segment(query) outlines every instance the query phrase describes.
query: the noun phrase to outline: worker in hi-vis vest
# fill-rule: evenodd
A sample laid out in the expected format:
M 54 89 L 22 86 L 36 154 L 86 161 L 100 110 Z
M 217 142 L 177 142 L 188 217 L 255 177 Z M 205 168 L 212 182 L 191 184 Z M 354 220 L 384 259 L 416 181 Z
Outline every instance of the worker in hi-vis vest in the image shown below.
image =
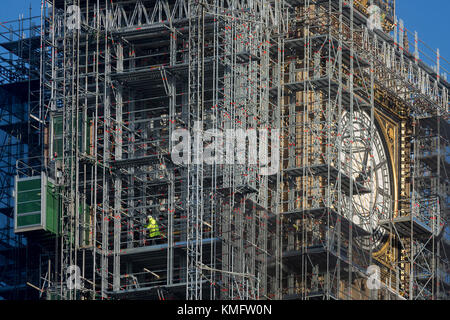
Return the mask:
M 154 238 L 159 237 L 161 234 L 159 230 L 159 228 L 155 219 L 150 215 L 148 217 L 148 224 L 146 227 L 148 230 L 149 237 L 153 239 Z

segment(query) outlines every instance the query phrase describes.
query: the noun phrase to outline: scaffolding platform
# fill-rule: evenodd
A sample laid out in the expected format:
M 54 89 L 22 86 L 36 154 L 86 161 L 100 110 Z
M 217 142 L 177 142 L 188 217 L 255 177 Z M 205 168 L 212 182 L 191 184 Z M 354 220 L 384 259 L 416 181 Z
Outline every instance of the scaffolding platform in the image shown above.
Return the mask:
M 301 92 L 305 92 L 306 88 L 312 92 L 316 90 L 321 92 L 327 96 L 334 98 L 339 94 L 339 81 L 333 77 L 325 76 L 317 76 L 319 77 L 312 76 L 309 80 L 301 80 L 282 84 L 286 95 L 292 95 Z M 369 97 L 365 97 L 358 92 L 362 93 L 365 91 L 355 88 L 353 94 L 353 98 L 356 108 L 363 110 L 368 110 L 371 106 Z M 345 85 L 342 88 L 342 109 L 348 111 L 350 108 L 351 93 Z M 276 96 L 279 87 L 272 87 L 269 91 L 272 98 Z
M 217 192 L 224 197 L 229 197 L 234 195 L 238 195 L 243 196 L 251 194 L 258 193 L 258 191 L 255 187 L 248 185 L 236 185 L 238 186 L 228 187 L 222 187 L 217 189 Z
M 430 154 L 428 155 L 421 155 L 417 157 L 417 160 L 421 161 L 427 165 L 433 172 L 437 172 L 438 166 L 439 157 L 438 154 Z M 446 170 L 444 171 L 450 173 L 450 162 L 447 161 L 447 158 L 445 154 L 441 154 L 441 166 L 440 170 Z
M 321 290 L 313 292 L 311 292 L 306 295 L 306 299 L 309 300 L 317 300 L 315 301 L 323 300 L 327 299 L 327 295 L 325 291 Z M 329 294 L 328 296 L 330 300 L 334 300 L 335 301 L 340 300 L 333 294 Z
M 330 218 L 330 225 L 336 225 L 339 219 L 341 223 L 341 230 L 346 237 L 348 238 L 351 229 L 353 232 L 353 236 L 357 238 L 358 237 L 366 237 L 372 235 L 361 227 L 343 216 L 338 214 L 337 210 L 330 208 L 322 207 L 320 208 L 313 208 L 301 210 L 296 210 L 287 212 L 280 214 L 284 217 L 292 220 L 303 219 L 304 216 L 322 220 L 326 223 Z
M 430 228 L 423 223 L 415 219 L 410 216 L 404 216 L 406 217 L 401 217 L 390 220 L 383 220 L 379 222 L 382 227 L 389 231 L 391 227 L 398 232 L 401 237 L 411 237 L 412 234 L 414 234 L 414 237 L 425 239 L 429 239 L 434 235 Z
M 164 300 L 182 300 L 185 295 L 187 282 L 182 282 L 169 285 L 161 285 L 139 288 L 128 289 L 116 291 L 107 291 L 108 295 L 110 295 L 112 299 L 139 300 L 145 299 L 152 300 L 160 300 L 160 292 L 162 291 L 164 295 Z M 208 281 L 202 279 L 201 286 L 206 290 L 211 287 Z
M 306 296 L 301 294 L 287 294 L 283 296 L 283 300 L 301 300 L 305 299 L 310 300 L 319 300 L 317 301 L 325 300 L 327 299 L 327 295 L 325 291 L 317 291 L 306 294 Z M 339 300 L 335 295 L 331 294 L 328 295 L 328 296 L 330 300 Z
M 309 265 L 319 266 L 319 273 L 325 273 L 329 270 L 334 270 L 337 266 L 338 262 L 340 262 L 341 270 L 341 275 L 348 274 L 349 266 L 351 265 L 354 274 L 362 277 L 366 277 L 366 269 L 360 266 L 354 262 L 349 264 L 347 249 L 341 248 L 341 254 L 339 255 L 334 249 L 330 249 L 324 244 L 319 244 L 315 245 L 311 245 L 304 250 L 291 250 L 282 252 L 283 267 L 286 267 L 295 273 L 295 270 L 299 270 L 298 266 L 302 265 L 302 257 L 306 256 Z M 268 260 L 268 267 L 273 273 L 275 266 L 275 258 L 271 256 Z
M 266 218 L 271 219 L 272 219 L 276 216 L 275 215 L 269 208 L 264 207 L 253 200 L 254 199 L 247 198 L 246 200 L 245 198 L 246 204 L 249 208 L 255 209 L 260 212 L 262 212 L 264 213 Z
M 328 178 L 328 173 L 330 178 L 333 183 L 337 183 L 339 175 L 339 171 L 333 166 L 324 164 L 322 165 L 313 165 L 308 167 L 290 168 L 284 170 L 284 174 L 289 177 L 297 178 L 298 177 L 303 177 L 305 172 L 307 176 L 311 175 L 318 176 L 325 178 Z M 371 190 L 367 188 L 362 184 L 352 179 L 347 175 L 345 173 L 341 173 L 342 181 L 342 189 L 344 193 L 348 196 L 350 195 L 350 184 L 353 183 L 353 195 L 360 194 L 367 194 L 371 192 Z
M 114 160 L 110 163 L 111 167 L 115 169 L 123 169 L 144 166 L 151 165 L 160 164 L 160 160 L 162 156 L 167 162 L 172 163 L 171 157 L 169 153 L 168 152 L 166 153 L 156 154 L 154 155 L 128 159 Z
M 425 285 L 430 281 L 433 280 L 437 283 L 439 277 L 439 284 L 446 290 L 450 290 L 450 282 L 446 281 L 449 279 L 447 274 L 443 271 L 441 271 L 438 277 L 437 272 L 433 273 L 419 273 L 416 277 L 417 281 Z M 447 275 L 447 280 L 446 278 Z
M 419 120 L 419 124 L 421 127 L 432 128 L 435 130 L 437 129 L 438 122 L 440 126 L 440 135 L 445 138 L 445 139 L 450 140 L 450 124 L 449 119 L 444 118 L 442 117 L 438 119 L 435 115 L 434 117 L 420 118 Z
M 290 49 L 303 50 L 306 46 L 307 43 L 309 43 L 316 48 L 322 47 L 325 43 L 329 41 L 335 48 L 339 48 L 339 40 L 332 35 L 326 34 L 315 34 L 307 39 L 303 38 L 289 39 L 285 41 L 285 47 Z M 370 66 L 370 63 L 364 58 L 357 55 L 353 59 L 355 63 L 354 68 L 366 68 Z M 342 46 L 342 50 L 343 54 L 342 56 L 344 65 L 349 65 L 350 63 L 351 50 L 344 42 Z
M 31 58 L 35 58 L 39 57 L 39 53 L 41 44 L 41 36 L 35 36 L 19 40 L 0 43 L 0 46 L 8 51 L 24 60 L 28 60 Z
M 283 300 L 304 300 L 302 299 L 311 300 L 319 300 L 317 301 L 325 300 L 327 299 L 327 295 L 325 291 L 321 290 L 317 290 L 319 291 L 313 291 L 306 294 L 287 294 L 283 295 Z M 330 293 L 328 296 L 330 301 L 331 300 L 339 300 L 334 294 Z
M 168 243 L 159 244 L 148 246 L 143 246 L 134 248 L 124 249 L 121 250 L 120 254 L 123 259 L 133 259 L 133 261 L 144 260 L 148 260 L 149 258 L 163 255 L 166 260 L 166 252 L 168 248 Z M 203 246 L 207 246 L 216 243 L 220 243 L 221 239 L 219 238 L 210 238 L 208 239 L 204 239 L 201 241 Z M 177 250 L 186 250 L 187 246 L 187 241 L 174 242 L 173 248 Z

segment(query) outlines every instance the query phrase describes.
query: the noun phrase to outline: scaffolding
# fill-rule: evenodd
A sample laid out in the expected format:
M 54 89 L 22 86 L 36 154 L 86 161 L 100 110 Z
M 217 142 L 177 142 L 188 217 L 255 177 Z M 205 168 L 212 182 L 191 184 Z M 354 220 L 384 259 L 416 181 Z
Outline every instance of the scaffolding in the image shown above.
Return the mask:
M 40 139 L 43 126 L 38 120 L 39 115 L 39 61 L 40 17 L 32 16 L 30 7 L 30 13 L 28 17 L 21 16 L 16 20 L 2 22 L 0 28 L 0 150 L 0 295 L 8 299 L 23 299 L 35 297 L 35 290 L 27 287 L 26 280 L 39 281 L 39 274 L 38 263 L 40 248 L 39 243 L 31 243 L 22 235 L 14 234 L 14 178 L 16 174 L 16 163 L 20 161 L 28 165 L 36 164 L 36 157 L 42 153 L 43 144 Z M 29 254 L 29 250 L 33 250 L 34 254 Z
M 408 36 L 402 21 L 397 22 L 391 1 L 372 2 L 366 1 L 285 1 L 293 7 L 288 34 L 284 42 L 285 61 L 281 92 L 282 110 L 282 155 L 283 173 L 281 177 L 278 225 L 283 226 L 274 235 L 275 247 L 269 267 L 273 272 L 273 296 L 277 299 L 448 299 L 448 282 L 441 280 L 449 268 L 447 257 L 440 250 L 446 205 L 448 201 L 448 177 L 444 168 L 447 164 L 448 142 L 442 135 L 440 126 L 448 128 L 448 83 L 442 80 L 439 64 L 439 51 L 434 61 L 438 64 L 434 71 L 420 59 L 417 34 L 413 53 L 409 52 Z M 367 6 L 373 3 L 385 9 L 384 32 L 369 29 L 367 23 Z M 366 284 L 373 265 L 381 269 L 382 289 L 375 291 Z M 421 117 L 427 120 L 428 130 L 419 125 Z
M 269 6 L 264 2 L 178 1 L 99 1 L 46 1 L 43 6 L 46 28 L 44 38 L 45 52 L 42 64 L 46 72 L 44 85 L 50 93 L 45 104 L 50 115 L 50 149 L 47 168 L 61 173 L 62 199 L 61 236 L 50 279 L 49 294 L 52 298 L 78 298 L 80 293 L 67 288 L 65 282 L 67 267 L 74 265 L 80 266 L 83 283 L 82 297 L 107 299 L 129 297 L 172 297 L 194 299 L 259 299 L 267 293 L 265 263 L 270 190 L 267 176 L 260 175 L 261 163 L 244 163 L 234 166 L 215 161 L 212 165 L 205 165 L 202 141 L 196 138 L 210 135 L 219 144 L 220 132 L 232 130 L 250 134 L 261 128 L 272 130 L 279 108 L 269 103 L 271 47 L 279 36 L 287 11 L 278 4 Z M 171 155 L 176 143 L 172 138 L 180 128 L 192 136 L 193 146 L 186 154 L 186 164 L 174 164 Z M 149 214 L 156 219 L 161 233 L 160 239 L 148 239 L 144 225 Z M 73 10 L 73 6 L 80 9 L 81 24 L 76 28 L 67 23 L 67 13 Z M 258 144 L 264 143 L 262 136 L 257 136 Z M 216 158 L 221 156 L 214 148 Z
M 40 243 L 38 279 L 30 284 L 48 299 L 224 299 L 228 300 L 293 299 L 449 299 L 448 144 L 449 136 L 447 62 L 408 31 L 395 15 L 395 1 L 339 0 L 131 0 L 42 0 L 39 36 L 29 34 L 17 43 L 28 43 L 36 62 L 24 79 L 33 79 L 38 98 L 26 123 L 33 126 L 38 158 L 16 157 L 16 184 L 39 178 L 52 202 L 52 209 L 59 214 L 57 230 L 43 225 L 27 235 L 29 241 Z M 385 13 L 381 30 L 368 28 L 369 6 L 376 5 Z M 369 284 L 374 266 L 380 270 L 380 289 L 374 290 Z M 14 77 L 10 82 L 19 83 L 21 74 L 7 67 L 0 77 Z M 11 55 L 22 56 L 14 48 L 15 40 L 8 38 L 3 46 Z M 149 217 L 157 222 L 159 236 L 150 238 Z M 78 288 L 69 282 L 74 268 L 82 283 Z M 273 173 L 266 170 L 279 157 L 279 165 Z M 254 146 L 258 152 L 254 159 L 250 151 Z

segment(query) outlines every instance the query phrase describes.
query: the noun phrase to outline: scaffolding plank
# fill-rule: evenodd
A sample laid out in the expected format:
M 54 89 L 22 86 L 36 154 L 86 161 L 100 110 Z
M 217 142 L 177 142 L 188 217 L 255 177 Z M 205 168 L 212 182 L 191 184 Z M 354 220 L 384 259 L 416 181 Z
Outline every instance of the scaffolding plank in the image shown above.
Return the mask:
M 328 178 L 328 172 L 332 183 L 336 183 L 338 179 L 339 175 L 339 171 L 334 166 L 324 165 L 314 165 L 306 167 L 291 168 L 284 170 L 286 176 L 295 178 L 304 176 L 304 174 L 318 176 Z M 371 192 L 370 188 L 366 188 L 363 184 L 352 179 L 347 175 L 345 173 L 341 173 L 342 181 L 342 189 L 344 193 L 348 196 L 350 195 L 350 183 L 353 182 L 353 195 L 362 194 L 367 194 Z
M 351 229 L 354 231 L 353 236 L 356 238 L 361 237 L 365 237 L 370 236 L 370 233 L 358 225 L 351 221 L 346 217 L 338 214 L 336 210 L 331 208 L 321 207 L 322 208 L 317 208 L 301 209 L 282 213 L 283 216 L 292 220 L 303 219 L 304 215 L 315 219 L 319 219 L 327 223 L 329 217 L 331 225 L 336 225 L 337 221 L 341 221 L 341 230 L 346 237 L 348 238 Z

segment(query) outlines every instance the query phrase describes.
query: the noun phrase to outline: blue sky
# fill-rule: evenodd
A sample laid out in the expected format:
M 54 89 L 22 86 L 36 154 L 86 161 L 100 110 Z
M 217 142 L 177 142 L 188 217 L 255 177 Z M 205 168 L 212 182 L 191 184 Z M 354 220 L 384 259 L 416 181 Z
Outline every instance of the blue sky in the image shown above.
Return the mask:
M 450 21 L 449 17 L 450 11 L 450 1 L 446 0 L 429 0 L 424 2 L 423 0 L 397 0 L 397 15 L 404 20 L 406 28 L 411 31 L 417 31 L 420 39 L 433 49 L 439 48 L 442 57 L 448 61 L 450 61 Z
M 425 2 L 422 0 L 397 0 L 397 15 L 405 21 L 406 28 L 412 31 L 418 31 L 420 39 L 426 43 L 433 49 L 440 48 L 441 54 L 446 60 L 450 61 L 450 1 L 446 0 L 429 0 Z M 2 0 L 2 2 L 8 2 L 8 4 L 3 6 L 0 12 L 0 21 L 6 21 L 16 19 L 20 13 L 28 14 L 30 3 L 32 6 L 34 15 L 40 15 L 40 6 L 41 0 Z

